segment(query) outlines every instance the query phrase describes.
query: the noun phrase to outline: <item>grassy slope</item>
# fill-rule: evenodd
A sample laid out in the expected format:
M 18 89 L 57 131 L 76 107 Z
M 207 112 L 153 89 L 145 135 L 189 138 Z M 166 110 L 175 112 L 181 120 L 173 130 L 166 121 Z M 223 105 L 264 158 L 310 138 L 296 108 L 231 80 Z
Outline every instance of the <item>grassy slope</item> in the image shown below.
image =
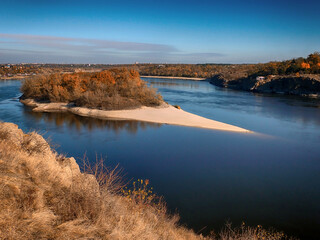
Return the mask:
M 219 239 L 223 240 L 242 239 L 286 239 L 282 233 L 266 231 L 259 226 L 255 228 L 243 226 L 237 229 L 227 228 L 219 234 L 206 238 L 196 234 L 192 231 L 178 225 L 177 222 L 178 218 L 166 215 L 165 207 L 130 200 L 131 197 L 121 195 L 117 191 L 117 178 L 113 176 L 113 172 L 94 175 L 81 172 L 74 158 L 67 158 L 58 154 L 52 150 L 47 142 L 38 134 L 34 132 L 26 134 L 14 124 L 0 122 L 0 239 L 139 239 Z
M 169 218 L 164 211 L 159 211 L 153 207 L 137 204 L 113 192 L 109 180 L 100 186 L 93 175 L 81 173 L 78 166 L 73 158 L 66 158 L 55 153 L 41 136 L 35 133 L 24 134 L 16 125 L 8 123 L 0 123 L 0 237 L 7 239 L 152 239 L 200 239 L 192 231 L 176 226 L 176 218 Z

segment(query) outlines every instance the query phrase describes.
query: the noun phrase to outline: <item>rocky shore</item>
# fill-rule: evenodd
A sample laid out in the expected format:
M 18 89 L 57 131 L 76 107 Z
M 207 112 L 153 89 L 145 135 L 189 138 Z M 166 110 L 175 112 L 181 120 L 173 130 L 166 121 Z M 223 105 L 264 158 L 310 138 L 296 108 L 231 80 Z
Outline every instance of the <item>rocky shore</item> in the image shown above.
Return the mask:
M 214 85 L 218 86 L 232 89 L 248 91 L 262 93 L 271 93 L 292 95 L 296 95 L 309 97 L 313 97 L 320 98 L 320 80 L 319 76 L 278 76 L 272 75 L 268 76 L 246 77 L 234 79 L 228 79 L 221 75 L 216 75 L 211 78 L 209 82 Z

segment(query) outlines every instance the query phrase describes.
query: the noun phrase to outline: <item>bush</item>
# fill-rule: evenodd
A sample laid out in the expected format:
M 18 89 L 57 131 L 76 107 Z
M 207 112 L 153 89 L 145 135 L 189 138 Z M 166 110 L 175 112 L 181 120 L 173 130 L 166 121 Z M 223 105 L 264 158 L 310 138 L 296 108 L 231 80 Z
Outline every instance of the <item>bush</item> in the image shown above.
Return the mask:
M 129 70 L 124 68 L 122 69 L 115 69 L 107 70 L 97 73 L 88 73 L 58 74 L 44 75 L 31 79 L 26 79 L 21 88 L 23 94 L 23 98 L 31 98 L 38 101 L 61 102 L 72 102 L 77 106 L 82 106 L 107 110 L 135 108 L 142 106 L 159 106 L 162 102 L 162 98 L 160 94 L 157 94 L 155 90 L 148 87 L 145 82 L 140 79 L 139 73 L 134 70 Z

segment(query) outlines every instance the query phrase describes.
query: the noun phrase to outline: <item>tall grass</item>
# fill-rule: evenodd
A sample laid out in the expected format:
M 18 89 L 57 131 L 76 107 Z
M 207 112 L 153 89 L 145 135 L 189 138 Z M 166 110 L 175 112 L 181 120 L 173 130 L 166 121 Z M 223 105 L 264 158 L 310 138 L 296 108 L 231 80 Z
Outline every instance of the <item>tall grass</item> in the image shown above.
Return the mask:
M 123 187 L 118 177 L 117 170 L 107 169 L 101 161 L 90 167 L 86 162 L 82 173 L 73 158 L 67 158 L 54 152 L 42 137 L 35 133 L 24 134 L 15 124 L 0 123 L 0 239 L 199 239 L 199 237 L 191 231 L 177 225 L 177 219 L 169 216 L 148 205 L 138 204 L 126 198 L 119 191 Z M 37 150 L 35 146 L 39 146 L 41 152 Z M 29 138 L 34 139 L 30 145 Z

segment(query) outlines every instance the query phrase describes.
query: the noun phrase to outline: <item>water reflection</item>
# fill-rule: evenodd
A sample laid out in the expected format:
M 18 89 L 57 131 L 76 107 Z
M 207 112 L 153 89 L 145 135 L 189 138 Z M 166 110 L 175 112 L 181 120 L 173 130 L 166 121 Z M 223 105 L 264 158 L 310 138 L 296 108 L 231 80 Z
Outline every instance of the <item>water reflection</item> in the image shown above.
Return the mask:
M 240 91 L 217 87 L 205 81 L 175 80 L 150 79 L 144 79 L 153 86 L 158 88 L 165 100 L 171 104 L 177 104 L 187 111 L 209 118 L 235 125 L 255 131 L 261 131 L 268 134 L 270 133 L 274 134 L 273 129 L 279 128 L 279 123 L 287 122 L 294 125 L 299 128 L 304 127 L 310 127 L 313 132 L 315 125 L 320 127 L 320 99 L 315 99 L 303 97 L 274 94 L 263 94 Z M 291 134 L 292 130 L 292 126 L 289 128 L 282 128 L 278 135 Z M 275 124 L 275 126 L 270 126 L 270 124 Z
M 162 124 L 156 123 L 126 120 L 105 120 L 86 117 L 79 116 L 69 113 L 57 113 L 59 112 L 47 113 L 34 112 L 28 107 L 24 107 L 24 112 L 26 117 L 34 120 L 38 122 L 43 121 L 51 123 L 54 123 L 57 128 L 66 126 L 70 129 L 75 129 L 79 132 L 83 130 L 86 130 L 90 132 L 96 129 L 102 129 L 111 130 L 116 133 L 124 130 L 131 134 L 136 134 L 138 130 L 144 130 L 148 128 L 153 128 L 155 129 L 161 127 Z
M 198 81 L 189 80 L 185 80 L 167 79 L 163 79 L 145 78 L 141 78 L 145 81 L 150 85 L 153 87 L 157 88 L 160 87 L 176 87 L 186 89 L 196 89 L 203 86 L 198 84 Z M 204 81 L 203 81 L 201 82 L 206 82 Z
M 187 87 L 191 89 L 198 88 L 199 88 L 199 85 L 188 83 L 178 83 L 171 81 L 173 82 L 167 81 L 168 82 L 154 81 L 149 81 L 149 83 L 150 83 L 152 87 L 167 86 L 171 87 L 174 86 Z
M 282 121 L 286 121 L 298 124 L 307 125 L 311 125 L 315 124 L 320 126 L 320 99 L 310 98 L 297 96 L 293 96 L 274 94 L 265 94 L 257 93 L 241 92 L 229 90 L 228 92 L 231 96 L 235 96 L 230 100 L 238 104 L 238 110 L 241 110 L 251 114 L 257 114 L 264 117 L 273 118 Z M 216 89 L 216 91 L 226 91 L 226 89 Z M 248 98 L 250 98 L 250 102 L 248 102 Z

